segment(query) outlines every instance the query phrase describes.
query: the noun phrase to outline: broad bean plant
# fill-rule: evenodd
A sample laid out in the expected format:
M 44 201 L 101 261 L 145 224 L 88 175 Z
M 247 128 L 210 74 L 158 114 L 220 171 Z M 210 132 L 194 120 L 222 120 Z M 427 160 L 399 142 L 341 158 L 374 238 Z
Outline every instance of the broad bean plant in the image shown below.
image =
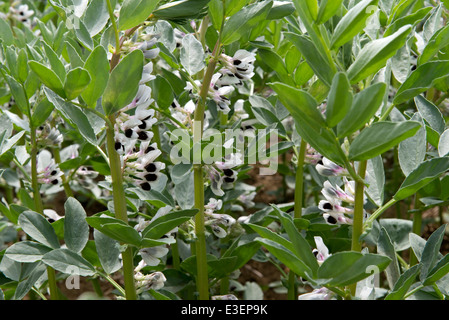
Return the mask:
M 447 206 L 449 202 L 449 132 L 447 128 L 449 80 L 449 1 L 427 0 L 175 0 L 13 0 L 0 2 L 0 241 L 0 298 L 6 300 L 39 299 L 67 299 L 67 292 L 79 292 L 77 299 L 215 300 L 262 299 L 266 287 L 239 277 L 240 270 L 255 262 L 278 269 L 278 281 L 269 285 L 292 300 L 449 299 L 449 256 L 447 250 Z M 264 184 L 275 184 L 274 200 L 264 201 Z M 90 283 L 94 293 L 78 291 L 80 283 Z

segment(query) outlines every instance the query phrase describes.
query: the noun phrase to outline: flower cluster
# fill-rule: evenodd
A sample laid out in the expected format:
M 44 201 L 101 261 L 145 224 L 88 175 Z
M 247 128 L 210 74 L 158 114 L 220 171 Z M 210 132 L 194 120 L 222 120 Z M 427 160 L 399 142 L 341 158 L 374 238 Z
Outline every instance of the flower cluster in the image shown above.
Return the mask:
M 144 190 L 150 191 L 160 176 L 160 171 L 166 167 L 164 163 L 154 161 L 161 153 L 157 146 L 157 143 L 151 143 L 153 136 L 152 127 L 157 121 L 154 117 L 155 110 L 148 108 L 154 101 L 151 97 L 151 88 L 142 84 L 132 102 L 122 110 L 117 120 L 115 147 L 116 151 L 121 155 L 121 159 L 126 180 L 131 183 L 137 184 Z M 144 70 L 143 79 L 147 72 Z
M 218 200 L 211 198 L 208 203 L 205 207 L 205 215 L 207 219 L 206 225 L 210 226 L 212 231 L 218 238 L 222 238 L 226 237 L 228 233 L 223 227 L 230 227 L 235 224 L 236 220 L 229 215 L 225 214 L 219 214 L 214 212 L 222 208 L 222 200 Z
M 237 178 L 237 171 L 234 170 L 235 168 L 243 163 L 242 155 L 238 153 L 234 153 L 224 157 L 224 161 L 216 161 L 214 166 L 212 165 L 205 166 L 209 176 L 210 180 L 210 186 L 213 193 L 217 196 L 223 196 L 224 194 L 223 189 L 227 189 L 231 188 L 234 184 Z

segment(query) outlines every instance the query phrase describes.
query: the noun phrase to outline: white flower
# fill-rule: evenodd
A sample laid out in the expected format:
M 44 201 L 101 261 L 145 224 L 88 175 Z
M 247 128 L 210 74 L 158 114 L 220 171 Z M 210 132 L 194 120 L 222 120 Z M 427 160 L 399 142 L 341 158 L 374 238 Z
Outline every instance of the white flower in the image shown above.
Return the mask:
M 347 174 L 347 170 L 339 166 L 325 157 L 323 157 L 323 159 L 316 164 L 316 169 L 320 175 L 327 176 L 338 176 Z
M 211 300 L 238 300 L 236 296 L 232 294 L 229 294 L 225 295 L 219 295 L 213 296 L 212 295 Z
M 157 266 L 160 262 L 160 258 L 161 258 L 167 255 L 169 251 L 169 249 L 164 246 L 156 246 L 154 247 L 144 248 L 139 251 L 139 253 L 146 264 L 146 265 L 151 266 Z
M 227 232 L 224 229 L 217 225 L 211 225 L 211 228 L 214 234 L 219 238 L 225 238 L 227 236 Z
M 48 221 L 51 223 L 58 220 L 62 218 L 62 216 L 58 215 L 56 211 L 52 209 L 44 209 L 43 212 L 45 216 L 46 216 Z
M 312 253 L 314 254 L 317 259 L 318 263 L 321 264 L 330 256 L 329 251 L 327 247 L 324 243 L 322 238 L 318 236 L 315 236 L 314 238 L 316 246 L 316 249 L 313 249 Z
M 29 9 L 28 5 L 26 4 L 22 5 L 19 5 L 17 8 L 11 7 L 10 10 L 12 13 L 12 17 L 17 20 L 23 23 L 28 23 L 30 22 L 29 18 L 34 14 L 34 11 Z
M 60 183 L 60 177 L 64 174 L 60 170 L 52 156 L 50 152 L 44 149 L 44 150 L 40 151 L 37 157 L 37 167 L 38 175 L 37 175 L 39 183 L 50 184 L 56 185 Z
M 318 288 L 320 289 L 316 289 L 309 293 L 303 294 L 298 297 L 298 300 L 330 300 L 332 296 L 332 292 L 329 289 L 325 288 Z
M 134 278 L 136 282 L 136 288 L 138 293 L 140 293 L 146 290 L 151 290 L 149 289 L 158 290 L 164 287 L 164 284 L 167 279 L 166 278 L 163 273 L 158 271 L 159 272 L 155 272 L 148 275 L 144 275 L 140 272 L 137 272 L 134 276 Z
M 327 223 L 331 225 L 342 224 L 351 224 L 353 223 L 352 219 L 347 218 L 343 213 L 331 211 L 326 213 L 325 214 L 324 212 L 323 217 Z
M 354 203 L 355 200 L 353 195 L 349 194 L 344 191 L 338 186 L 333 186 L 329 181 L 325 181 L 323 187 L 324 185 L 324 187 L 321 192 L 330 202 L 330 199 L 335 199 L 346 202 L 350 203 Z

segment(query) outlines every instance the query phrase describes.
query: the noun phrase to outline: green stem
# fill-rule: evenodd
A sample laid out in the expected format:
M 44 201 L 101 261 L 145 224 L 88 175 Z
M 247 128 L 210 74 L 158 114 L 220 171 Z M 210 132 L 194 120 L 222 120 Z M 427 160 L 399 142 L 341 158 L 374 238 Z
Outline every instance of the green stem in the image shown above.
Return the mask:
M 195 217 L 195 230 L 197 238 L 196 245 L 197 271 L 197 287 L 200 300 L 208 300 L 209 296 L 206 249 L 205 233 L 204 200 L 204 184 L 203 169 L 201 164 L 196 164 L 194 167 L 194 182 L 195 208 L 199 210 Z M 202 138 L 204 125 L 204 116 L 206 103 L 213 74 L 214 74 L 217 63 L 216 55 L 218 54 L 219 48 L 219 42 L 218 40 L 214 53 L 214 57 L 210 60 L 205 74 L 203 80 L 200 92 L 200 98 L 194 114 L 194 129 L 193 140 L 194 144 L 200 142 Z
M 410 296 L 417 292 L 423 288 L 424 288 L 424 285 L 419 285 L 419 286 L 409 292 L 404 296 L 404 300 Z
M 37 168 L 37 157 L 38 149 L 36 137 L 36 129 L 31 125 L 30 131 L 30 135 L 32 148 L 30 153 L 31 159 L 31 181 L 33 190 L 33 194 L 34 202 L 36 210 L 39 214 L 43 215 L 44 209 L 40 193 L 40 189 L 37 176 L 38 175 Z M 52 267 L 47 267 L 47 273 L 50 295 L 50 300 L 59 300 L 58 288 L 57 288 L 55 271 Z
M 204 191 L 203 170 L 201 165 L 194 165 L 194 186 L 195 208 L 199 209 L 199 211 L 195 217 L 195 231 L 197 239 L 196 244 L 197 273 L 197 287 L 200 300 L 208 300 L 209 298 L 208 278 L 206 250 L 205 228 L 204 205 Z
M 111 59 L 110 63 L 110 67 L 111 71 L 113 70 L 118 63 L 120 59 L 121 42 L 120 41 L 119 31 L 117 27 L 116 21 L 113 10 L 110 0 L 106 0 L 109 14 L 113 29 L 115 38 L 116 48 L 115 46 L 115 51 Z
M 175 242 L 172 244 L 171 245 L 172 258 L 173 262 L 173 267 L 174 269 L 179 270 L 180 266 L 180 259 L 178 242 L 178 238 L 176 238 L 176 242 Z
M 394 198 L 389 201 L 389 202 L 385 204 L 381 207 L 376 210 L 366 221 L 364 225 L 364 228 L 370 227 L 374 221 L 375 220 L 384 212 L 390 207 L 398 202 Z
M 363 209 L 364 201 L 364 183 L 356 180 L 355 190 L 355 194 L 354 215 L 352 231 L 352 238 L 351 249 L 352 251 L 361 252 L 362 247 L 361 246 L 360 238 L 363 232 L 363 227 L 364 207 Z M 366 173 L 367 161 L 362 161 L 359 163 L 358 174 L 363 180 Z M 355 295 L 356 288 L 357 282 L 349 287 L 352 295 Z
M 303 200 L 303 196 L 304 188 L 303 183 L 304 165 L 307 146 L 307 142 L 303 140 L 301 142 L 298 158 L 296 175 L 295 188 L 295 195 L 294 200 L 295 204 L 294 209 L 294 218 L 301 218 L 302 214 Z
M 126 293 L 124 289 L 114 280 L 108 275 L 107 274 L 99 273 L 102 276 L 109 282 L 124 296 L 126 296 Z
M 354 216 L 352 238 L 352 242 L 351 249 L 352 251 L 361 252 L 361 244 L 359 239 L 363 232 L 363 223 L 364 211 L 363 207 L 364 203 L 364 184 L 356 181 L 355 190 L 355 195 Z M 360 177 L 364 178 L 366 173 L 367 161 L 360 161 L 359 166 L 358 173 Z
M 415 195 L 414 204 L 413 223 L 412 228 L 412 232 L 418 235 L 421 235 L 422 223 L 422 213 L 420 209 L 422 206 L 422 204 L 420 200 L 420 196 L 417 192 Z M 410 266 L 416 265 L 418 262 L 418 260 L 413 250 L 411 248 L 410 251 L 410 260 L 409 262 Z
M 302 214 L 303 200 L 304 195 L 303 193 L 304 189 L 303 182 L 304 164 L 306 151 L 307 147 L 307 143 L 303 139 L 300 145 L 300 149 L 297 161 L 297 167 L 295 184 L 294 207 L 294 218 L 301 218 Z M 296 300 L 298 295 L 296 279 L 296 274 L 290 270 L 288 278 L 288 300 Z
M 391 104 L 389 108 L 386 111 L 381 117 L 379 120 L 379 122 L 381 121 L 385 121 L 388 117 L 391 112 L 395 107 L 395 104 Z
M 113 193 L 113 200 L 115 213 L 115 217 L 128 224 L 128 222 L 125 191 L 123 185 L 123 179 L 119 154 L 115 150 L 115 134 L 114 127 L 115 119 L 113 115 L 110 118 L 112 126 L 108 126 L 107 131 L 107 148 L 109 157 L 111 174 Z M 137 297 L 134 280 L 134 274 L 133 255 L 132 248 L 128 246 L 122 254 L 124 279 L 125 284 L 126 300 L 136 300 Z

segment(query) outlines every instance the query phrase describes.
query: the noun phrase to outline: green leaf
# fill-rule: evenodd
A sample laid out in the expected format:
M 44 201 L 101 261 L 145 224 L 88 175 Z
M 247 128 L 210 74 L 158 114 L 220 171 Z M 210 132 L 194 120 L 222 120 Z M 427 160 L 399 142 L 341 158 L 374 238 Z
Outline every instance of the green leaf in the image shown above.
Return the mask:
M 44 123 L 47 120 L 51 113 L 54 109 L 54 105 L 46 98 L 45 98 L 41 100 L 33 111 L 32 118 L 31 120 L 34 127 L 38 127 Z
M 150 15 L 154 10 L 158 4 L 160 0 L 125 0 L 122 5 L 120 10 L 118 24 L 120 30 L 130 29 L 144 22 Z
M 142 237 L 149 239 L 160 239 L 164 235 L 180 225 L 181 224 L 191 219 L 198 211 L 197 209 L 193 209 L 189 210 L 175 211 L 161 216 L 151 222 L 142 232 Z
M 47 265 L 51 267 L 60 272 L 70 274 L 76 274 L 80 276 L 92 276 L 96 273 L 94 266 L 80 255 L 70 250 L 65 248 L 53 250 L 47 253 L 43 256 L 42 261 Z
M 14 244 L 7 248 L 5 252 L 5 256 L 14 261 L 25 263 L 35 262 L 41 260 L 43 255 L 52 250 L 52 249 L 47 246 L 40 243 L 29 241 L 21 241 Z
M 272 205 L 275 209 L 275 212 L 279 218 L 283 227 L 284 227 L 293 246 L 293 253 L 311 269 L 314 276 L 315 276 L 319 266 L 316 257 L 312 254 L 312 249 L 307 241 L 305 240 L 296 227 L 291 216 L 286 213 L 282 211 L 276 206 Z
M 233 42 L 238 40 L 251 29 L 256 26 L 260 23 L 265 20 L 272 6 L 273 2 L 269 0 L 265 0 L 267 1 L 258 2 L 248 6 L 239 11 L 228 19 L 225 23 L 223 28 L 222 33 L 221 41 L 223 45 L 227 45 Z
M 94 237 L 97 254 L 104 271 L 108 274 L 112 274 L 121 268 L 120 255 L 120 247 L 119 242 L 115 240 L 96 229 L 94 229 Z
M 32 211 L 25 211 L 20 214 L 18 219 L 18 223 L 24 231 L 26 233 L 32 238 L 41 243 L 47 246 L 55 249 L 60 247 L 59 241 L 54 230 L 49 222 L 40 214 L 36 212 Z
M 420 123 L 415 121 L 406 121 L 397 123 L 384 121 L 386 122 L 378 122 L 366 128 L 355 138 L 350 147 L 349 152 L 349 159 L 355 161 L 361 161 L 373 158 L 389 150 L 404 140 L 416 134 L 420 127 Z
M 8 84 L 11 93 L 17 105 L 21 112 L 25 114 L 29 114 L 29 105 L 25 90 L 23 86 L 17 81 L 12 77 L 7 74 L 2 70 L 3 75 Z
M 326 58 L 326 54 L 319 49 L 320 47 L 316 45 L 313 41 L 306 37 L 302 35 L 295 34 L 290 32 L 283 33 L 288 40 L 294 44 L 298 49 L 304 57 L 310 67 L 321 80 L 329 87 L 331 86 L 332 82 L 335 72 L 335 67 Z
M 302 261 L 294 255 L 291 251 L 287 249 L 283 246 L 271 240 L 262 238 L 257 238 L 253 240 L 259 242 L 263 246 L 272 254 L 292 271 L 296 274 L 307 279 L 311 281 L 312 279 L 312 272 L 310 268 Z
M 268 14 L 266 19 L 269 20 L 276 20 L 281 19 L 290 15 L 295 12 L 295 8 L 291 2 L 287 2 L 275 1 L 277 2 L 273 2 L 273 5 Z
M 216 30 L 220 30 L 222 25 L 224 14 L 223 1 L 221 0 L 211 0 L 209 3 L 209 14 L 212 24 Z
M 392 260 L 388 257 L 377 254 L 364 254 L 356 252 L 338 252 L 333 254 L 325 260 L 318 270 L 318 277 L 324 279 L 328 279 L 325 283 L 328 285 L 339 287 L 350 285 L 370 276 L 375 268 L 380 272 L 384 270 Z
M 87 223 L 85 219 L 86 217 L 86 213 L 83 207 L 78 200 L 70 196 L 64 204 L 65 213 L 64 218 L 64 239 L 66 244 L 69 249 L 75 252 L 81 252 L 85 246 L 88 240 L 89 236 L 89 228 Z
M 386 65 L 387 60 L 395 55 L 398 50 L 403 47 L 412 27 L 408 25 L 403 27 L 390 36 L 370 42 L 364 46 L 353 63 L 348 70 L 348 76 L 352 85 L 366 78 L 371 75 L 373 75 Z
M 403 299 L 405 295 L 408 291 L 412 284 L 414 283 L 417 276 L 420 270 L 421 266 L 420 264 L 413 266 L 409 269 L 406 270 L 400 277 L 396 283 L 393 289 L 385 298 L 385 300 L 399 300 Z
M 153 13 L 156 19 L 163 20 L 167 20 L 178 21 L 181 19 L 194 18 L 198 16 L 202 12 L 204 8 L 210 0 L 181 0 L 179 1 L 175 1 L 169 2 L 157 8 Z
M 296 129 L 301 137 L 320 153 L 336 163 L 344 164 L 346 158 L 339 145 L 333 132 L 329 130 L 325 127 L 325 121 L 317 108 L 317 102 L 310 94 L 302 90 L 291 87 L 281 83 L 273 83 L 269 84 L 278 95 L 281 102 L 288 110 L 296 122 Z
M 72 69 L 67 75 L 66 81 L 64 85 L 64 89 L 68 100 L 72 100 L 79 96 L 87 87 L 91 80 L 91 78 L 88 71 L 82 68 L 78 67 L 79 68 Z
M 395 249 L 395 248 L 386 229 L 382 227 L 379 236 L 377 244 L 377 252 L 382 255 L 389 257 L 393 261 L 385 270 L 385 272 L 390 289 L 393 289 L 395 284 L 398 280 L 400 276 L 400 271 Z
M 316 20 L 317 24 L 321 24 L 326 22 L 336 14 L 341 8 L 343 1 L 344 0 L 322 0 L 319 9 L 318 15 Z
M 449 158 L 446 157 L 442 158 L 437 158 L 425 161 L 421 164 L 413 171 L 409 174 L 402 184 L 399 189 L 394 196 L 394 199 L 398 201 L 402 200 L 414 194 L 419 190 L 426 185 L 431 182 L 449 169 Z
M 87 59 L 84 65 L 84 69 L 86 69 L 89 73 L 91 80 L 89 84 L 85 90 L 81 94 L 82 97 L 86 104 L 91 107 L 95 106 L 97 101 L 102 95 L 107 85 L 109 77 L 109 64 L 106 51 L 102 46 L 97 46 L 92 52 Z
M 123 58 L 121 62 L 117 65 L 111 73 L 103 96 L 102 104 L 106 115 L 111 115 L 132 102 L 137 93 L 143 70 L 144 57 L 141 50 L 135 50 Z
M 423 282 L 423 286 L 431 285 L 436 282 L 449 273 L 449 254 L 446 254 L 443 258 L 439 260 L 437 264 L 429 271 L 426 278 Z
M 38 76 L 42 83 L 60 96 L 66 98 L 65 92 L 62 81 L 60 79 L 53 70 L 50 69 L 38 62 L 34 61 L 29 61 L 28 63 L 33 72 Z
M 97 145 L 97 139 L 94 131 L 87 117 L 82 110 L 76 106 L 62 99 L 52 91 L 44 87 L 44 91 L 48 99 L 63 116 L 64 117 L 72 122 L 79 132 L 87 141 L 93 145 Z
M 383 205 L 385 194 L 384 196 L 385 186 L 385 173 L 383 161 L 382 156 L 378 156 L 371 159 L 367 162 L 367 167 L 366 174 L 369 179 L 369 185 L 366 189 L 366 192 L 371 200 L 379 207 Z
M 345 73 L 339 72 L 334 77 L 328 98 L 327 102 L 326 111 L 326 119 L 327 125 L 332 128 L 336 126 L 346 116 L 352 105 L 353 100 L 352 89 L 348 79 Z
M 352 38 L 364 29 L 366 25 L 366 21 L 372 13 L 368 8 L 370 6 L 375 6 L 379 0 L 362 0 L 346 13 L 336 26 L 331 42 L 331 48 L 337 48 L 352 40 Z
M 42 263 L 38 263 L 35 267 L 34 265 L 33 268 L 29 275 L 28 275 L 23 279 L 19 279 L 21 280 L 18 284 L 13 297 L 14 300 L 22 300 L 25 296 L 39 280 L 45 273 L 46 269 L 46 266 Z
M 397 105 L 405 102 L 426 91 L 432 87 L 435 81 L 442 78 L 447 77 L 449 70 L 449 61 L 431 61 L 418 67 L 407 79 L 399 88 L 393 101 L 393 103 Z
M 426 130 L 423 124 L 415 135 L 403 141 L 399 144 L 398 151 L 398 158 L 401 169 L 405 176 L 407 176 L 423 162 L 425 158 L 427 150 Z M 415 114 L 410 120 L 417 121 L 422 121 L 420 114 Z
M 279 245 L 292 252 L 294 251 L 293 245 L 290 241 L 274 232 L 269 229 L 268 228 L 253 224 L 246 224 L 252 229 L 258 233 L 262 238 L 278 243 Z
M 141 237 L 137 231 L 132 227 L 121 220 L 115 218 L 109 217 L 104 217 L 92 216 L 86 218 L 87 223 L 92 227 L 98 230 L 107 236 L 118 241 L 122 243 L 130 244 L 139 247 L 141 242 Z
M 275 52 L 271 50 L 262 49 L 258 49 L 257 54 L 266 65 L 271 69 L 275 71 L 281 81 L 286 84 L 293 85 L 295 84 L 289 75 L 284 62 L 282 58 Z
M 194 75 L 200 71 L 206 66 L 204 61 L 205 55 L 202 45 L 192 34 L 187 34 L 182 40 L 182 46 L 180 52 L 180 61 L 183 66 L 190 75 Z
M 51 70 L 55 72 L 55 73 L 61 81 L 61 83 L 64 83 L 66 78 L 66 71 L 64 65 L 61 60 L 60 58 L 52 48 L 44 42 L 43 41 L 43 45 L 45 52 L 46 56 L 50 64 Z
M 0 37 L 1 41 L 5 46 L 9 46 L 14 44 L 14 36 L 12 32 L 11 28 L 8 22 L 4 19 L 0 19 Z
M 149 82 L 149 84 L 152 90 L 152 97 L 156 102 L 159 108 L 164 109 L 168 109 L 172 103 L 174 98 L 173 90 L 170 84 L 166 79 L 159 75 L 157 75 L 156 78 Z
M 91 1 L 86 9 L 83 17 L 83 21 L 86 28 L 91 36 L 93 37 L 103 30 L 107 23 L 109 19 L 109 14 L 106 1 Z M 115 8 L 116 0 L 112 0 L 111 3 L 112 7 Z
M 438 54 L 438 52 L 449 44 L 449 26 L 446 26 L 438 31 L 433 35 L 429 41 L 421 54 L 418 59 L 418 65 L 421 65 L 431 60 L 434 56 Z
M 436 264 L 439 259 L 440 251 L 441 246 L 447 225 L 440 226 L 437 230 L 432 233 L 427 241 L 422 253 L 420 263 L 422 266 L 421 271 L 420 278 L 423 282 L 426 279 L 429 272 Z
M 440 138 L 438 146 L 438 152 L 440 157 L 448 156 L 449 154 L 449 129 L 445 131 L 444 131 Z
M 439 134 L 443 133 L 445 126 L 445 121 L 443 116 L 441 112 L 438 107 L 431 102 L 422 96 L 420 95 L 414 98 L 415 103 L 418 110 L 423 119 L 428 123 L 431 128 Z

